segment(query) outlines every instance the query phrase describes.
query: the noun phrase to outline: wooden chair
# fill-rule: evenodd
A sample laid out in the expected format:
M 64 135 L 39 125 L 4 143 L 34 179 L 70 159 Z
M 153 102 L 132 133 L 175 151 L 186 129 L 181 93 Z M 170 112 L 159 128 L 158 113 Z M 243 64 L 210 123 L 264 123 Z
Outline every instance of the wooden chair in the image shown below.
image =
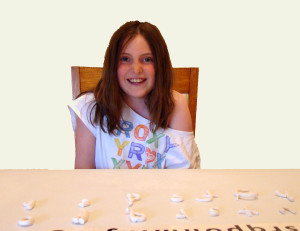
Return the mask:
M 197 97 L 198 81 L 198 76 L 199 68 L 173 68 L 174 74 L 174 84 L 173 89 L 185 95 L 187 100 L 192 119 L 193 127 L 194 135 L 195 133 L 196 117 Z M 72 88 L 73 100 L 77 98 L 81 94 L 85 92 L 92 91 L 94 89 L 102 75 L 102 67 L 87 67 L 71 66 L 72 76 Z

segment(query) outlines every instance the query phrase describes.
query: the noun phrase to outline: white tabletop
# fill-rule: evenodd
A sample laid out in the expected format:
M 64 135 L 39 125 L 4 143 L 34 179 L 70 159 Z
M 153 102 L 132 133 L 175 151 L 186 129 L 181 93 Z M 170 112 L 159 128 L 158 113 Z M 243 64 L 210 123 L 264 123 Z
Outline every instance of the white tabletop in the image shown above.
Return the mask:
M 300 229 L 300 170 L 0 170 L 0 230 L 107 230 L 112 227 L 116 230 L 167 230 L 206 229 L 213 228 L 221 230 L 238 226 L 243 230 L 251 231 L 251 227 L 262 227 L 267 230 L 276 226 L 282 230 L 293 230 L 285 227 L 290 226 Z M 142 199 L 134 203 L 133 208 L 138 212 L 144 213 L 147 217 L 147 221 L 140 223 L 131 223 L 125 210 L 128 206 L 127 193 L 139 193 Z M 77 205 L 84 198 L 91 200 L 91 205 L 85 208 L 89 213 L 89 218 L 87 223 L 83 225 L 72 225 L 72 217 L 76 216 L 84 210 Z M 247 189 L 251 192 L 258 193 L 258 200 L 236 200 L 233 193 L 239 189 Z M 36 220 L 31 227 L 18 227 L 18 220 L 26 216 L 32 216 Z M 219 197 L 210 202 L 198 202 L 194 199 L 202 196 L 208 190 Z M 294 203 L 274 195 L 275 190 L 284 193 L 288 192 L 294 199 Z M 237 213 L 242 208 L 258 211 L 259 215 L 251 217 Z M 28 212 L 23 206 L 23 202 L 36 199 L 36 206 Z M 169 201 L 173 194 L 183 195 L 184 201 L 180 203 L 176 203 Z M 181 207 L 187 214 L 189 218 L 180 220 L 175 218 Z M 209 216 L 208 209 L 218 207 L 220 215 L 216 217 Z M 284 214 L 279 213 L 279 209 L 286 207 L 298 212 L 295 214 L 288 212 Z M 237 229 L 233 231 L 242 231 Z

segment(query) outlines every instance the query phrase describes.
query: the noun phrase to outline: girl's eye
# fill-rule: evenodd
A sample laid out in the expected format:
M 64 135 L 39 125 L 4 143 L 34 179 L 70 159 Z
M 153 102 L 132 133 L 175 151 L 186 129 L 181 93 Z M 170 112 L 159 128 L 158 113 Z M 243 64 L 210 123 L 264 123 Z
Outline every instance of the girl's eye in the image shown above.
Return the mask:
M 143 61 L 147 63 L 149 62 L 153 62 L 153 58 L 151 57 L 147 57 L 143 58 Z
M 125 56 L 121 56 L 123 57 L 120 57 L 120 61 L 123 62 L 128 62 L 130 60 L 129 57 Z

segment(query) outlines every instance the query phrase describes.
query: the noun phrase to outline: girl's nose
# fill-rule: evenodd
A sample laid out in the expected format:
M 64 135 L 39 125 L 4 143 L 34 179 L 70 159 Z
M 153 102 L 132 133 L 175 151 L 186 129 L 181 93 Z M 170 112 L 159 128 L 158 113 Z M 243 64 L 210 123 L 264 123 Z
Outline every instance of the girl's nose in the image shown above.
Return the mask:
M 139 74 L 142 72 L 142 68 L 141 64 L 137 63 L 133 63 L 132 68 L 134 73 Z

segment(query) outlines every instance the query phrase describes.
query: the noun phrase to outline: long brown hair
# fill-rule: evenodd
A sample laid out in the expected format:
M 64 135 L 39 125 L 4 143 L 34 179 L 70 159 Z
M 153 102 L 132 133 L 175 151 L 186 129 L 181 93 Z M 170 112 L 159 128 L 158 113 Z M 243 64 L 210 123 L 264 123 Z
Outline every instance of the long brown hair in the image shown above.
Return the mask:
M 122 96 L 122 90 L 119 85 L 117 75 L 117 70 L 121 52 L 124 46 L 132 39 L 139 34 L 143 36 L 149 44 L 153 57 L 155 72 L 155 81 L 153 89 L 148 95 L 145 100 L 147 106 L 150 114 L 150 129 L 154 132 L 159 128 L 167 128 L 170 115 L 174 108 L 174 101 L 172 91 L 173 77 L 172 66 L 167 47 L 165 41 L 157 27 L 147 22 L 131 21 L 133 22 L 128 22 L 121 26 L 112 36 L 105 54 L 102 76 L 94 91 L 95 103 L 91 111 L 90 118 L 92 125 L 99 124 L 102 130 L 111 134 L 118 130 L 122 130 L 120 123 L 122 112 L 122 107 L 123 103 Z M 95 112 L 93 120 L 92 118 L 93 110 Z

